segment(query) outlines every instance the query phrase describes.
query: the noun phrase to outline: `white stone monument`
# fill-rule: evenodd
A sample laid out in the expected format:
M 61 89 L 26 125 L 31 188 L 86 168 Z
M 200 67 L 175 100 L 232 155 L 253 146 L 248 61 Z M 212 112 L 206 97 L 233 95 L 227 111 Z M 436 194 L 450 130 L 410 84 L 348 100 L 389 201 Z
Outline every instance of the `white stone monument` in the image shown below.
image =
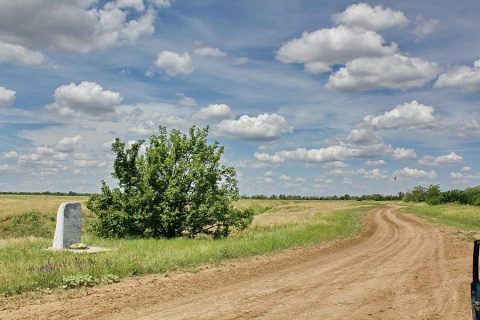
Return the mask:
M 67 248 L 70 244 L 80 243 L 81 239 L 81 223 L 82 213 L 81 204 L 78 202 L 69 202 L 67 203 L 62 203 L 59 208 L 57 214 L 57 219 L 56 226 L 53 243 L 53 248 L 60 249 Z

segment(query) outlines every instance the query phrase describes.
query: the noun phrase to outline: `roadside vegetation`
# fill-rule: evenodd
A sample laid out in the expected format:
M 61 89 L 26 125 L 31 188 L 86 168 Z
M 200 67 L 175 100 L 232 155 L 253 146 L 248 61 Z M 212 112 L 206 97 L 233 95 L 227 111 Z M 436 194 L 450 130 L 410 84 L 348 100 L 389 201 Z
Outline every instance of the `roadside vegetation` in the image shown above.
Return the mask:
M 251 208 L 255 215 L 252 224 L 245 230 L 232 230 L 228 238 L 215 239 L 214 237 L 203 235 L 170 239 L 128 239 L 100 238 L 90 231 L 96 222 L 96 216 L 86 208 L 85 203 L 89 197 L 25 196 L 0 195 L 0 294 L 5 296 L 28 292 L 48 292 L 55 289 L 85 287 L 118 281 L 124 277 L 145 274 L 157 274 L 164 276 L 179 270 L 195 272 L 204 266 L 221 264 L 224 260 L 277 252 L 285 249 L 354 236 L 362 231 L 361 213 L 381 204 L 377 202 L 335 201 L 241 200 L 234 205 L 238 209 Z M 73 253 L 69 251 L 50 251 L 46 249 L 52 246 L 56 214 L 59 204 L 68 201 L 78 201 L 82 203 L 83 216 L 82 227 L 82 241 L 90 246 L 109 248 L 113 251 L 92 253 Z M 36 235 L 25 231 L 37 229 Z M 14 221 L 21 221 L 21 229 Z

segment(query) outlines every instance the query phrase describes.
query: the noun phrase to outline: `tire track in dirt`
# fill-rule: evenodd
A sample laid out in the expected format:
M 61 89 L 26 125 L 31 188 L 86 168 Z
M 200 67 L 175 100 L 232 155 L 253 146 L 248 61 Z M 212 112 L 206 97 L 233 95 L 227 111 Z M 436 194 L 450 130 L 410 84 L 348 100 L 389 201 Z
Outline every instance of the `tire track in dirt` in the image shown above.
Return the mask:
M 450 230 L 433 225 L 410 215 L 398 213 L 396 206 L 385 206 L 365 213 L 366 232 L 354 239 L 282 252 L 278 254 L 230 262 L 219 268 L 207 269 L 195 274 L 177 274 L 161 279 L 150 276 L 124 281 L 118 284 L 93 289 L 88 293 L 79 293 L 75 299 L 62 300 L 52 299 L 28 304 L 15 310 L 11 308 L 0 312 L 0 319 L 140 319 L 144 320 L 163 319 L 380 319 L 464 319 L 470 318 L 469 287 L 471 263 L 471 244 L 456 239 Z

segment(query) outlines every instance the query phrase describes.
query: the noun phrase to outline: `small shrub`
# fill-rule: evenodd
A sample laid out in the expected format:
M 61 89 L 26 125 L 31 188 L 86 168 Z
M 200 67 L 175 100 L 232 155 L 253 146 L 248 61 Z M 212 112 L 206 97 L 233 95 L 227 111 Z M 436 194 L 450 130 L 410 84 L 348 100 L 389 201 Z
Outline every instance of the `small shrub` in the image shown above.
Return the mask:
M 115 275 L 108 274 L 99 279 L 87 274 L 75 274 L 77 275 L 65 276 L 62 281 L 64 290 L 65 289 L 84 287 L 91 287 L 98 284 L 102 283 L 107 284 L 111 284 L 119 281 L 119 277 Z

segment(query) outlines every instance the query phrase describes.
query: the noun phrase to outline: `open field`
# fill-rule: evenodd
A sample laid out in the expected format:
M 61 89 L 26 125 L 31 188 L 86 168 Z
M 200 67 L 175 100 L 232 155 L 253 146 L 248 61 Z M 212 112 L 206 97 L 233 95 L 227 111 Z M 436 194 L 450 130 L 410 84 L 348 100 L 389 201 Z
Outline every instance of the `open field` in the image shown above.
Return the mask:
M 468 319 L 470 314 L 469 287 L 471 267 L 471 244 L 458 234 L 458 229 L 431 223 L 408 213 L 400 212 L 398 206 L 386 205 L 363 213 L 364 231 L 351 238 L 308 245 L 272 254 L 234 259 L 214 267 L 204 267 L 191 272 L 177 272 L 167 275 L 149 275 L 127 279 L 111 285 L 95 287 L 73 292 L 68 296 L 58 294 L 44 295 L 35 300 L 7 298 L 0 312 L 0 319 L 142 319 L 146 320 L 161 319 L 390 319 Z M 458 207 L 460 214 L 452 213 L 461 221 L 463 208 Z
M 149 239 L 122 240 L 97 238 L 88 232 L 89 224 L 95 219 L 94 215 L 84 208 L 84 217 L 82 241 L 90 246 L 108 248 L 113 251 L 76 255 L 66 251 L 54 252 L 44 250 L 52 245 L 55 223 L 56 211 L 60 202 L 75 201 L 85 202 L 86 197 L 15 196 L 0 196 L 0 231 L 0 276 L 0 293 L 7 295 L 30 292 L 49 292 L 63 286 L 68 287 L 92 286 L 99 283 L 116 281 L 120 278 L 144 274 L 168 274 L 180 270 L 195 271 L 204 266 L 217 265 L 228 259 L 246 257 L 281 251 L 287 248 L 297 247 L 354 236 L 361 232 L 361 212 L 373 207 L 379 203 L 344 201 L 292 201 L 244 200 L 238 203 L 239 206 L 252 206 L 257 214 L 251 227 L 243 232 L 235 233 L 230 238 L 214 241 L 210 238 L 161 240 Z M 20 223 L 13 224 L 21 216 Z

